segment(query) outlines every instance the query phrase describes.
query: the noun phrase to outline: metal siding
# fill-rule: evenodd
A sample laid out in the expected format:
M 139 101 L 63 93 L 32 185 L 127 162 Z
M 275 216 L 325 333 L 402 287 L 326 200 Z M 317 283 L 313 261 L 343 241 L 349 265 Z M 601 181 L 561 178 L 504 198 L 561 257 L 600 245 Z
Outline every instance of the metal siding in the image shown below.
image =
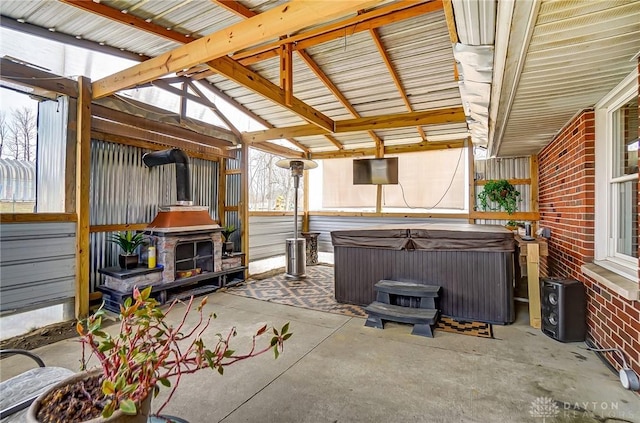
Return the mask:
M 249 219 L 249 256 L 251 261 L 263 259 L 276 256 L 285 255 L 286 239 L 293 237 L 293 216 L 260 216 L 252 215 Z M 302 228 L 302 216 L 298 215 L 298 227 Z
M 0 281 L 0 311 L 4 312 L 17 309 L 28 308 L 40 304 L 47 304 L 73 297 L 75 293 L 75 249 L 76 239 L 75 235 L 76 225 L 72 222 L 62 222 L 50 223 L 39 223 L 3 224 L 0 233 L 0 267 L 2 271 L 2 277 Z
M 93 140 L 91 154 L 90 219 L 91 225 L 134 224 L 151 222 L 158 212 L 158 206 L 176 204 L 175 172 L 175 165 L 169 165 L 147 168 L 142 161 L 142 155 L 149 151 L 141 148 Z M 190 158 L 191 189 L 194 205 L 207 206 L 212 217 L 217 218 L 218 163 L 196 158 Z M 118 247 L 107 241 L 110 234 L 100 233 L 92 233 L 90 239 L 91 262 L 90 269 L 91 291 L 105 279 L 97 270 L 104 267 L 112 266 L 117 263 Z
M 318 239 L 318 251 L 323 252 L 333 253 L 334 249 L 330 235 L 331 231 L 338 230 L 354 229 L 373 226 L 400 224 L 409 226 L 413 224 L 434 223 L 469 223 L 466 218 L 461 217 L 459 221 L 455 219 L 414 218 L 398 217 L 362 217 L 340 216 L 327 216 L 309 215 L 309 232 L 320 232 Z
M 67 141 L 67 121 L 69 114 L 69 99 L 65 96 L 60 96 L 57 101 L 45 101 L 38 104 L 37 162 L 36 181 L 36 211 L 41 212 L 63 212 L 65 208 L 65 160 Z
M 503 158 L 480 160 L 474 160 L 474 167 L 476 175 L 476 179 L 481 180 L 516 179 L 526 179 L 530 178 L 530 161 L 529 157 L 516 157 L 514 158 Z M 526 212 L 531 211 L 531 185 L 527 184 L 520 184 L 513 186 L 521 193 L 520 197 L 521 201 L 518 205 L 518 211 Z M 477 210 L 481 210 L 477 194 L 483 191 L 482 186 L 477 186 L 476 191 L 476 201 L 475 205 Z M 488 224 L 497 224 L 504 225 L 508 220 L 501 220 L 497 221 L 491 220 Z

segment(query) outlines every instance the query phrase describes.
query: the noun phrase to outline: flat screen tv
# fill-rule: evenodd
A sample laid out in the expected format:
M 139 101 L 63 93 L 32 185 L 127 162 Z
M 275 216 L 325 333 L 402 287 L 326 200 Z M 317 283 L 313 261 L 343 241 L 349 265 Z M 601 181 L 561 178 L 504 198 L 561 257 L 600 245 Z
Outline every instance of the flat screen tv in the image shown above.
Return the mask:
M 393 158 L 365 159 L 355 159 L 353 162 L 353 185 L 376 184 L 398 184 L 398 157 Z

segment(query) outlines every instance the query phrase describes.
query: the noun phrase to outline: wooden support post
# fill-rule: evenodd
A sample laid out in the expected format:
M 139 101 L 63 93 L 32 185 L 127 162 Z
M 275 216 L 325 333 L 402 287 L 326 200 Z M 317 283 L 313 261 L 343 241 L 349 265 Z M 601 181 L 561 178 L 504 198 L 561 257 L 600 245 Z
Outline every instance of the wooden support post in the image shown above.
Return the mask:
M 476 196 L 475 187 L 475 171 L 474 154 L 472 141 L 469 137 L 466 141 L 468 160 L 468 206 L 470 211 L 474 210 L 475 206 L 475 200 Z M 469 218 L 468 223 L 472 224 L 476 223 L 474 218 Z
M 242 252 L 244 252 L 245 263 L 244 264 L 248 266 L 250 257 L 249 244 L 249 181 L 249 174 L 248 170 L 249 160 L 249 145 L 243 142 L 241 150 L 241 195 L 239 207 L 240 220 L 241 224 L 241 240 Z M 245 279 L 247 275 L 245 270 Z
M 381 212 L 382 214 L 382 192 L 383 188 L 382 185 L 378 184 L 377 186 L 376 199 L 376 213 L 380 214 Z M 376 145 L 376 152 L 375 157 L 378 158 L 383 158 L 384 156 L 384 143 L 382 142 L 377 144 Z
M 77 318 L 85 317 L 89 311 L 89 282 L 90 272 L 89 249 L 90 237 L 89 233 L 90 219 L 90 159 L 91 137 L 91 82 L 88 78 L 80 76 L 78 80 L 77 121 L 76 164 L 76 213 L 77 217 L 76 236 L 75 314 Z
M 227 176 L 226 167 L 227 159 L 221 158 L 219 162 L 218 173 L 218 194 L 217 205 L 219 222 L 220 226 L 224 227 L 226 222 L 226 215 L 225 211 L 226 205 L 226 192 Z
M 532 242 L 526 245 L 527 250 L 526 261 L 527 268 L 528 288 L 529 304 L 530 326 L 537 329 L 541 328 L 541 300 L 540 293 L 539 270 L 539 244 Z
M 535 212 L 539 211 L 539 204 L 538 200 L 539 192 L 539 185 L 538 162 L 538 155 L 532 155 L 529 162 L 530 166 L 530 178 L 531 182 L 530 199 L 530 203 L 531 211 Z M 534 235 L 538 228 L 538 222 L 534 221 L 532 224 L 532 229 Z
M 280 50 L 280 85 L 284 92 L 285 105 L 291 107 L 293 103 L 293 62 L 292 55 L 293 49 L 291 43 L 281 45 Z

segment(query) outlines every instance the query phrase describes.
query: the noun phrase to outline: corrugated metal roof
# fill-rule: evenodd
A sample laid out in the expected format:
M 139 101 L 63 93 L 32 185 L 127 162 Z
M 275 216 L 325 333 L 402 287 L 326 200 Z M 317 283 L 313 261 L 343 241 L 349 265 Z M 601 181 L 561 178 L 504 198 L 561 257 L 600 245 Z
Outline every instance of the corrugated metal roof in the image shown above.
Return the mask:
M 457 83 L 454 78 L 454 60 L 443 10 L 392 23 L 376 29 L 406 92 L 413 110 L 417 111 L 462 105 Z M 306 51 L 350 103 L 361 117 L 409 112 L 395 84 L 369 31 L 350 33 L 348 28 L 343 37 L 310 47 Z M 53 27 L 60 32 L 149 56 L 156 56 L 177 47 L 179 43 L 62 3 L 44 0 L 27 2 L 21 1 L 4 1 L 2 9 L 3 15 L 46 28 Z M 244 19 L 212 1 L 196 0 L 183 1 L 171 0 L 102 0 L 100 4 L 190 37 L 197 38 L 219 31 Z M 294 53 L 294 96 L 336 121 L 354 117 L 338 100 L 298 55 Z M 206 78 L 220 90 L 277 128 L 306 124 L 306 121 L 291 111 L 219 75 Z M 391 145 L 422 141 L 416 127 L 392 129 L 376 132 Z M 463 124 L 441 125 L 437 128 L 423 127 L 427 135 L 435 140 L 457 139 L 465 129 Z M 279 60 L 274 58 L 250 65 L 251 69 L 279 86 Z M 372 147 L 375 143 L 367 131 L 333 135 L 346 147 L 364 146 Z M 296 139 L 311 150 L 336 150 L 335 146 L 323 135 Z M 286 2 L 282 0 L 246 0 L 239 4 L 256 13 L 260 13 Z
M 640 1 L 635 0 L 590 2 L 586 1 L 556 1 L 547 0 L 542 1 L 526 56 L 519 83 L 498 153 L 502 156 L 534 154 L 540 151 L 571 118 L 578 111 L 592 106 L 631 72 L 637 65 L 637 61 L 631 59 L 640 49 Z

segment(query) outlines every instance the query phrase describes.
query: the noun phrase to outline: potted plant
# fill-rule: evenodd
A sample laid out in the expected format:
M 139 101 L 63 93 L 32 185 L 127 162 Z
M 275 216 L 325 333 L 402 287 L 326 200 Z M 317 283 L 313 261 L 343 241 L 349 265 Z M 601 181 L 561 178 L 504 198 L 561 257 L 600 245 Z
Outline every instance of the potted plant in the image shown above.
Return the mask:
M 127 231 L 118 233 L 112 236 L 109 241 L 119 245 L 122 251 L 119 256 L 119 264 L 122 269 L 131 269 L 137 267 L 139 257 L 135 250 L 144 243 L 144 233 L 135 233 L 132 231 Z
M 206 296 L 197 308 L 198 318 L 194 327 L 186 325 L 187 318 L 193 307 L 193 296 L 186 305 L 186 309 L 176 326 L 170 326 L 165 318 L 177 308 L 178 300 L 170 304 L 165 312 L 159 307 L 159 303 L 150 297 L 151 286 L 142 291 L 134 287 L 133 298 L 128 298 L 121 307 L 119 332 L 112 336 L 103 329 L 103 308 L 76 325 L 82 345 L 82 363 L 85 370 L 87 361 L 86 348 L 99 360 L 100 367 L 92 371 L 84 371 L 54 386 L 40 396 L 28 410 L 27 421 L 44 423 L 66 421 L 89 422 L 148 422 L 151 398 L 156 396 L 162 386 L 171 388 L 167 399 L 157 410 L 158 415 L 171 399 L 183 376 L 209 367 L 222 375 L 225 367 L 273 350 L 277 359 L 285 341 L 291 337 L 288 323 L 279 331 L 273 328 L 271 340 L 258 349 L 257 338 L 267 333 L 267 325 L 262 326 L 254 335 L 249 351 L 241 354 L 231 349 L 231 340 L 237 334 L 234 327 L 225 335 L 219 333 L 214 347 L 210 349 L 205 346 L 202 337 L 215 315 L 203 316 L 203 308 L 206 303 Z
M 233 225 L 228 225 L 223 228 L 222 232 L 223 240 L 223 254 L 231 254 L 234 249 L 234 243 L 230 239 L 231 234 L 237 231 L 237 228 Z
M 490 210 L 495 211 L 505 210 L 508 214 L 512 214 L 517 210 L 517 206 L 520 201 L 520 192 L 516 190 L 514 186 L 506 180 L 503 179 L 499 180 L 488 180 L 484 186 L 483 191 L 478 194 L 479 201 L 481 206 L 484 211 Z

